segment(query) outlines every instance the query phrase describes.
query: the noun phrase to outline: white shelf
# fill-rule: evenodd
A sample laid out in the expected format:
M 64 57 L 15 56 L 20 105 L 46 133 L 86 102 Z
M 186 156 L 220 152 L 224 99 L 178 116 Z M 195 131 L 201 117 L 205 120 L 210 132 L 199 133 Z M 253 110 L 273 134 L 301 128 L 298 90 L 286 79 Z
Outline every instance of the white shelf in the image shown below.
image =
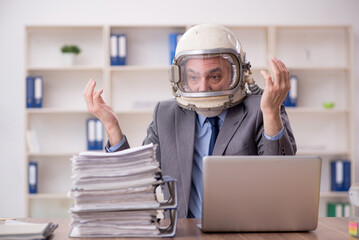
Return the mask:
M 75 109 L 65 109 L 47 108 L 27 108 L 26 111 L 27 114 L 90 114 L 87 110 Z
M 104 69 L 104 67 L 98 66 L 28 66 L 27 69 L 29 71 L 103 71 Z
M 291 72 L 291 70 L 296 71 L 347 71 L 350 69 L 346 66 L 329 67 L 327 66 L 287 66 L 287 67 Z
M 331 109 L 319 108 L 300 107 L 286 107 L 286 112 L 289 114 L 348 114 L 349 112 L 348 110 L 344 109 L 336 109 L 335 107 Z
M 121 115 L 129 115 L 146 114 L 151 114 L 152 116 L 153 112 L 153 109 L 134 109 L 132 110 L 118 110 L 117 109 L 116 114 Z
M 331 150 L 324 150 L 320 149 L 316 150 L 314 149 L 310 149 L 312 150 L 299 150 L 297 151 L 297 155 L 306 156 L 324 156 L 329 157 L 342 156 L 346 156 L 350 155 L 350 151 L 344 151 L 346 150 L 341 151 Z
M 40 199 L 57 200 L 61 199 L 62 200 L 73 200 L 67 196 L 67 193 L 38 193 L 36 194 L 28 194 L 28 198 L 34 200 Z
M 32 25 L 30 26 L 26 26 L 26 28 L 29 33 L 36 32 L 50 32 L 62 30 L 72 31 L 75 30 L 91 30 L 93 29 L 98 30 L 102 30 L 103 26 L 101 25 Z
M 67 152 L 69 153 L 62 152 L 64 153 L 56 152 L 40 152 L 38 153 L 28 153 L 27 155 L 30 157 L 47 157 L 51 159 L 51 158 L 66 157 L 70 157 L 74 155 L 80 153 L 78 152 Z M 83 151 L 85 151 L 84 149 Z
M 338 192 L 328 191 L 330 192 L 324 191 L 326 192 L 320 192 L 320 197 L 323 198 L 348 198 L 348 192 Z
M 168 71 L 168 70 L 170 66 L 148 66 L 132 65 L 127 65 L 125 66 L 112 66 L 110 67 L 110 71 L 114 72 L 119 71 Z

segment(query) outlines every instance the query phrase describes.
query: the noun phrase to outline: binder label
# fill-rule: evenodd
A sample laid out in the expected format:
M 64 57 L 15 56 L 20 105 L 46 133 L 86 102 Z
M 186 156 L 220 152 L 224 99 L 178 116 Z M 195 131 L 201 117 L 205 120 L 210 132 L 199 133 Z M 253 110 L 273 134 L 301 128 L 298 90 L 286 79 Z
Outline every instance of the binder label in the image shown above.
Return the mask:
M 92 142 L 95 141 L 95 121 L 94 119 L 90 119 L 88 122 L 88 140 Z
M 35 185 L 36 183 L 36 167 L 34 165 L 30 165 L 29 168 L 29 184 L 31 185 Z
M 336 183 L 341 185 L 342 183 L 343 185 L 343 179 L 344 179 L 343 175 L 344 173 L 343 162 L 341 161 L 337 161 L 336 164 Z
M 120 35 L 118 40 L 119 42 L 119 57 L 122 58 L 126 57 L 126 37 L 124 35 Z
M 103 125 L 101 121 L 99 120 L 97 120 L 96 123 L 96 141 L 103 141 Z
M 117 36 L 115 35 L 111 35 L 110 41 L 111 41 L 110 47 L 111 45 L 110 52 L 111 57 L 117 57 L 118 48 L 117 43 Z

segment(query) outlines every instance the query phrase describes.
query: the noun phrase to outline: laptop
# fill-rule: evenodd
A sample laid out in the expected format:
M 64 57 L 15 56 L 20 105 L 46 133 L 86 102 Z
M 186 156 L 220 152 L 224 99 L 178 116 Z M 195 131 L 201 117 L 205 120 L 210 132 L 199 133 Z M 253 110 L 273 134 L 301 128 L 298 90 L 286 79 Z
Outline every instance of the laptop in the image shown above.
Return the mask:
M 203 232 L 259 232 L 308 231 L 317 229 L 321 171 L 321 158 L 317 156 L 208 156 L 203 158 L 203 179 L 202 222 L 200 227 Z

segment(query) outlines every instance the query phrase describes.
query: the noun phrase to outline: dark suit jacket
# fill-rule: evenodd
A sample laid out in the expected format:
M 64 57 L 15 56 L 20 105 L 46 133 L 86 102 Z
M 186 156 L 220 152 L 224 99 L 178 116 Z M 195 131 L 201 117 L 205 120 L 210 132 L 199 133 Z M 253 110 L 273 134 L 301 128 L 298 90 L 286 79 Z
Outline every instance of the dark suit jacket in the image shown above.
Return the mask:
M 186 217 L 187 215 L 191 186 L 191 179 L 194 148 L 194 142 L 196 119 L 196 112 L 180 108 L 174 99 L 170 100 L 164 101 L 158 103 L 155 108 L 152 121 L 147 130 L 147 136 L 142 144 L 147 144 L 151 143 L 158 144 L 157 153 L 157 159 L 160 163 L 163 175 L 168 175 L 177 179 L 178 195 L 178 207 L 179 217 Z M 287 115 L 282 105 L 281 112 L 282 121 L 285 128 L 284 135 L 278 140 L 269 140 L 264 137 L 263 132 L 263 120 L 262 113 L 260 109 L 260 102 L 261 96 L 257 95 L 249 95 L 240 104 L 229 109 L 219 132 L 213 151 L 213 155 L 294 155 L 296 152 L 296 146 L 294 138 Z M 119 150 L 128 148 L 129 144 L 126 142 Z M 167 190 L 164 196 L 168 198 Z

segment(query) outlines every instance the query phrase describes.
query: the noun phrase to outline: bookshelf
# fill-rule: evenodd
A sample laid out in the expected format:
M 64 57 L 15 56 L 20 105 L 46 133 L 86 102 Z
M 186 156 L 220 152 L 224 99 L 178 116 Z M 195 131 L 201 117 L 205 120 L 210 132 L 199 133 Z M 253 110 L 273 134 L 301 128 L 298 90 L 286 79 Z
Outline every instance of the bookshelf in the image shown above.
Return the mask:
M 298 148 L 298 154 L 306 154 L 319 155 L 323 158 L 320 206 L 320 216 L 326 216 L 327 203 L 334 202 L 348 202 L 347 192 L 330 192 L 330 161 L 337 159 L 346 159 L 351 160 L 351 182 L 354 182 L 355 163 L 354 140 L 354 93 L 353 60 L 353 35 L 351 27 L 347 26 L 299 26 L 295 27 L 281 26 L 273 29 L 274 43 L 274 52 L 280 59 L 284 59 L 292 74 L 298 76 L 298 108 L 292 109 L 288 108 L 288 113 L 296 139 Z M 324 101 L 335 102 L 334 109 L 326 109 L 322 106 Z
M 25 151 L 26 176 L 28 161 L 37 161 L 39 165 L 38 194 L 28 194 L 28 183 L 23 183 L 27 198 L 26 203 L 27 214 L 31 217 L 69 217 L 68 209 L 72 201 L 65 196 L 70 188 L 71 165 L 69 159 L 74 154 L 86 150 L 86 119 L 93 116 L 87 112 L 83 96 L 83 90 L 90 77 L 97 81 L 96 89 L 103 88 L 105 101 L 116 111 L 122 129 L 132 146 L 141 145 L 146 133 L 147 126 L 151 122 L 153 106 L 160 100 L 172 98 L 170 84 L 168 80 L 169 52 L 168 34 L 174 32 L 185 32 L 190 26 L 181 25 L 167 26 L 136 26 L 102 25 L 100 26 L 27 26 L 25 30 L 25 75 L 41 75 L 44 80 L 43 108 L 37 109 L 25 109 L 25 129 L 35 131 L 37 136 L 38 152 Z M 254 77 L 259 86 L 264 87 L 264 82 L 259 70 L 271 71 L 267 61 L 273 56 L 277 56 L 289 67 L 291 74 L 298 76 L 298 107 L 287 109 L 298 147 L 298 155 L 320 155 L 323 160 L 320 208 L 320 216 L 326 216 L 326 203 L 332 201 L 346 201 L 346 193 L 330 192 L 330 161 L 334 159 L 352 159 L 352 183 L 355 178 L 354 143 L 354 115 L 353 106 L 354 102 L 353 51 L 353 34 L 350 26 L 228 26 L 239 38 L 251 64 Z M 109 61 L 110 37 L 113 34 L 126 33 L 128 45 L 127 66 L 111 66 Z M 63 66 L 60 49 L 63 44 L 77 44 L 82 50 L 74 66 Z M 333 109 L 323 109 L 322 101 L 332 101 L 336 104 Z
M 25 109 L 25 127 L 26 131 L 30 130 L 36 132 L 36 138 L 32 140 L 40 151 L 36 152 L 26 151 L 26 162 L 34 161 L 38 162 L 38 194 L 28 194 L 28 184 L 25 185 L 27 199 L 26 204 L 27 215 L 31 217 L 70 217 L 68 210 L 72 203 L 66 195 L 71 186 L 71 165 L 69 159 L 73 154 L 86 149 L 86 139 L 80 136 L 86 136 L 85 122 L 91 115 L 87 111 L 80 92 L 90 77 L 97 79 L 99 87 L 104 86 L 105 78 L 105 36 L 103 26 L 27 26 L 25 37 L 25 75 L 39 75 L 43 77 L 43 104 L 42 108 Z M 76 44 L 81 47 L 82 53 L 76 57 L 76 66 L 64 66 L 60 49 L 65 44 Z

